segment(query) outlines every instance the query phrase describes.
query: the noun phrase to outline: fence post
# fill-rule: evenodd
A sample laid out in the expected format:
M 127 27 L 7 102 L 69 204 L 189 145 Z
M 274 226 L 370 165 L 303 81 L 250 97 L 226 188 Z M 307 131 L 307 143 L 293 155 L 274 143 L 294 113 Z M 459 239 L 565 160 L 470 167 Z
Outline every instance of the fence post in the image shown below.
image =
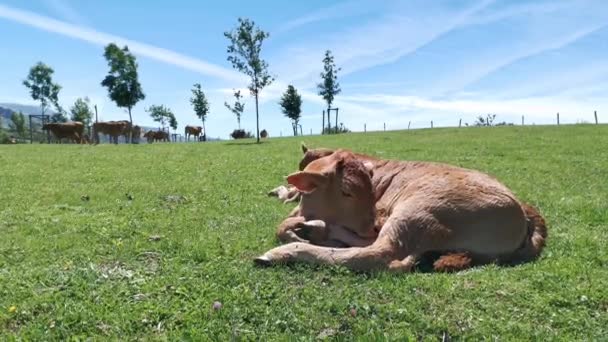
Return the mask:
M 411 121 L 409 121 L 408 124 L 408 130 L 410 130 Z
M 461 128 L 462 119 L 460 119 L 459 122 L 459 128 Z
M 386 131 L 386 123 L 384 123 L 384 131 Z
M 557 114 L 557 124 L 559 127 L 560 124 L 559 111 Z
M 522 115 L 522 127 L 524 124 L 524 115 Z
M 312 128 L 310 130 L 310 135 L 312 136 L 313 135 Z
M 431 128 L 433 128 L 433 121 L 431 119 Z
M 366 133 L 366 122 L 364 125 L 364 133 Z
M 594 111 L 595 122 L 596 126 L 598 124 L 597 111 Z

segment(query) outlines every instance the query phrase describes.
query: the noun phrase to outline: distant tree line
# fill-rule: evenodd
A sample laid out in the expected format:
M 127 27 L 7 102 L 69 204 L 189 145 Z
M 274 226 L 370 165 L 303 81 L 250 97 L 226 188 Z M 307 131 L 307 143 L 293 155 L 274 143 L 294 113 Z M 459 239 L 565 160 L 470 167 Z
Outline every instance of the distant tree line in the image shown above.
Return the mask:
M 255 101 L 256 123 L 256 138 L 259 143 L 260 136 L 259 117 L 259 98 L 262 90 L 272 84 L 276 78 L 269 71 L 269 65 L 261 56 L 263 43 L 270 37 L 269 33 L 259 28 L 252 19 L 238 18 L 236 27 L 223 33 L 228 42 L 227 51 L 227 60 L 233 68 L 249 77 L 247 88 Z M 103 56 L 107 62 L 108 72 L 100 84 L 107 90 L 108 96 L 118 108 L 123 108 L 128 114 L 130 124 L 133 126 L 133 108 L 146 97 L 139 79 L 137 60 L 127 46 L 121 47 L 111 42 L 104 49 Z M 40 104 L 41 115 L 50 115 L 50 121 L 54 122 L 79 121 L 88 126 L 92 125 L 93 113 L 90 101 L 87 97 L 78 98 L 67 112 L 59 103 L 59 97 L 62 87 L 53 81 L 54 69 L 41 61 L 31 67 L 23 84 L 28 90 L 32 99 Z M 324 123 L 322 133 L 335 133 L 348 131 L 341 123 L 341 127 L 331 127 L 330 111 L 335 98 L 341 91 L 336 74 L 342 69 L 336 67 L 331 51 L 326 50 L 323 60 L 323 71 L 320 75 L 322 80 L 317 86 L 319 94 L 327 104 L 327 127 Z M 300 124 L 302 99 L 295 87 L 289 84 L 279 103 L 282 112 L 291 122 L 293 134 L 303 131 Z M 203 130 L 211 107 L 199 82 L 193 86 L 190 102 L 197 117 L 203 122 Z M 247 132 L 241 128 L 241 120 L 245 107 L 245 102 L 240 90 L 235 89 L 233 93 L 235 100 L 233 104 L 223 103 L 237 118 L 237 127 L 231 135 L 236 138 L 250 137 L 251 133 Z M 164 130 L 166 125 L 176 131 L 177 121 L 171 109 L 160 104 L 151 106 L 145 110 L 155 122 L 159 123 Z M 16 116 L 12 123 L 19 138 L 24 139 L 25 131 L 25 120 Z

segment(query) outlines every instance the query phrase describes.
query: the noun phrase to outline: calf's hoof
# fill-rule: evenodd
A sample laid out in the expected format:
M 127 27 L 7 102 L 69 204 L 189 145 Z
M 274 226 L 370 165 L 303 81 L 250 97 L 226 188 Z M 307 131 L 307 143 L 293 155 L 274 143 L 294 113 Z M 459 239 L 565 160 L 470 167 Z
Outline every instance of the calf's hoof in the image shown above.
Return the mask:
M 275 197 L 279 197 L 279 196 L 281 192 L 285 192 L 288 190 L 284 187 L 286 186 L 281 185 L 271 190 L 267 193 L 268 196 Z
M 270 258 L 268 256 L 264 255 L 257 257 L 253 260 L 255 265 L 258 266 L 263 267 L 267 267 L 272 266 L 272 262 Z

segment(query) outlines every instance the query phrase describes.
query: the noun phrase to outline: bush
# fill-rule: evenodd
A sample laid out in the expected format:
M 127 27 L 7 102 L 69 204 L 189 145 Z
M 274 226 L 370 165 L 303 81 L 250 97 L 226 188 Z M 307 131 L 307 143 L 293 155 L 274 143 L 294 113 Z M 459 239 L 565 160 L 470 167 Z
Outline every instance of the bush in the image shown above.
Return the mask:
M 229 135 L 234 139 L 239 139 L 250 138 L 254 138 L 254 136 L 250 133 L 252 132 L 246 132 L 245 130 L 241 129 L 236 129 Z
M 8 135 L 5 131 L 0 129 L 0 144 L 7 144 L 9 143 L 9 139 Z
M 19 142 L 13 135 L 9 135 L 8 132 L 4 131 L 5 130 L 0 130 L 0 144 L 15 144 Z
M 475 123 L 473 124 L 476 126 L 491 126 L 495 125 L 493 124 L 496 117 L 496 114 L 487 114 L 485 118 L 482 116 L 478 116 Z
M 262 138 L 266 138 L 268 137 L 268 133 L 264 128 L 260 133 L 260 137 Z
M 340 126 L 338 127 L 335 126 L 330 128 L 329 130 L 326 128 L 323 129 L 323 134 L 334 134 L 347 133 L 352 132 L 346 127 L 345 127 L 343 123 L 340 123 Z

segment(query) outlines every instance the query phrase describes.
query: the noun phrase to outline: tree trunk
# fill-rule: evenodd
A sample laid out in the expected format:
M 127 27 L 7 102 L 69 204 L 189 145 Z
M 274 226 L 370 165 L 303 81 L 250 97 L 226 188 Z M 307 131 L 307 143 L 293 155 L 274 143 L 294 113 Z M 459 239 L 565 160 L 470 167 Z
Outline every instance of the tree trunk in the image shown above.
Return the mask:
M 256 89 L 255 95 L 256 111 L 256 123 L 257 143 L 261 142 L 260 141 L 259 130 L 259 114 L 258 101 L 258 97 L 259 93 Z
M 335 121 L 336 133 L 338 133 L 338 109 L 336 109 L 335 112 Z
M 327 115 L 327 124 L 328 124 L 327 128 L 328 130 L 328 134 L 332 133 L 331 132 L 331 123 L 330 114 L 331 116 L 330 111 L 330 106 L 328 106 Z
M 128 109 L 130 125 L 129 134 L 128 133 L 129 139 L 129 141 L 127 142 L 131 143 L 132 141 L 132 136 L 133 126 L 131 110 L 131 106 L 129 106 Z
M 206 131 L 205 124 L 205 120 L 204 116 L 202 120 L 203 124 L 203 141 L 206 141 Z

